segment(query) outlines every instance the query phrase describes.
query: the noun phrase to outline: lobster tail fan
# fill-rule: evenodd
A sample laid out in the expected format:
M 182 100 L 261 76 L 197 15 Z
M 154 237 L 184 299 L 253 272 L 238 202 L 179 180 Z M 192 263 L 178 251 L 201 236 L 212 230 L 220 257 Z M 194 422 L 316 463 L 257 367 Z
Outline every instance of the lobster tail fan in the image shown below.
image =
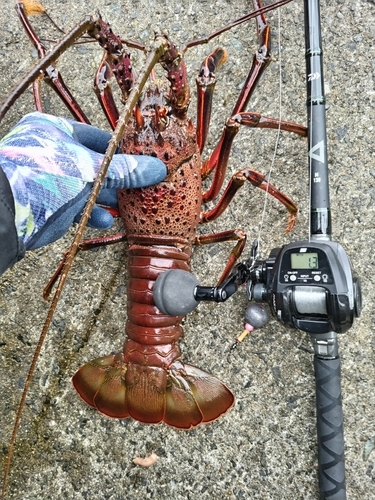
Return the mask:
M 124 418 L 129 417 L 144 423 L 158 423 L 162 422 L 179 429 L 188 429 L 215 420 L 228 411 L 234 405 L 234 397 L 231 391 L 218 379 L 194 366 L 188 365 L 176 360 L 168 369 L 152 366 L 145 366 L 124 362 L 122 354 L 116 354 L 96 359 L 82 366 L 73 377 L 73 385 L 83 400 L 88 404 L 107 416 L 115 418 Z
M 122 353 L 115 355 L 110 355 L 95 359 L 87 363 L 80 368 L 72 378 L 72 382 L 74 387 L 82 399 L 88 404 L 107 416 L 114 418 L 125 418 L 130 416 L 124 405 L 125 399 L 125 386 L 124 382 L 126 365 L 123 362 Z
M 233 394 L 225 384 L 215 377 L 197 367 L 177 361 L 170 368 L 169 384 L 167 388 L 166 399 L 166 408 L 164 422 L 171 426 L 183 429 L 188 429 L 198 425 L 216 420 L 233 406 L 235 399 Z

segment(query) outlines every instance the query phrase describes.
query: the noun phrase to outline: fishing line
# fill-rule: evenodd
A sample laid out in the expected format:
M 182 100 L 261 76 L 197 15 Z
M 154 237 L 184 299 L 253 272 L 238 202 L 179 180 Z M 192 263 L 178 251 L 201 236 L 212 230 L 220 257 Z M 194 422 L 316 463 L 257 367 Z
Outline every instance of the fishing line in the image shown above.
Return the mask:
M 271 178 L 272 171 L 276 160 L 276 156 L 279 144 L 281 127 L 282 105 L 282 73 L 281 69 L 282 65 L 281 46 L 281 16 L 280 9 L 277 9 L 278 15 L 278 44 L 279 66 L 279 102 L 278 106 L 279 112 L 279 125 L 277 131 L 275 142 L 274 150 L 270 168 L 266 178 L 267 183 L 269 183 Z M 261 253 L 260 249 L 261 245 L 261 236 L 263 229 L 269 196 L 269 184 L 267 184 L 264 201 L 263 207 L 257 239 L 258 243 L 258 247 L 257 252 L 259 256 Z

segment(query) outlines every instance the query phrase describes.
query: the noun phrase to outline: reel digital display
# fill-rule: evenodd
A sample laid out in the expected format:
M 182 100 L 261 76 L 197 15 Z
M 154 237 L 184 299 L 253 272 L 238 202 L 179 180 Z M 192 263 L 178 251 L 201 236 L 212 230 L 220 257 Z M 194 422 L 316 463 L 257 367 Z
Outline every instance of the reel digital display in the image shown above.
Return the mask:
M 326 253 L 322 249 L 315 246 L 311 247 L 312 244 L 308 242 L 299 242 L 292 244 L 293 248 L 287 248 L 283 254 L 282 260 L 280 264 L 279 279 L 282 283 L 286 283 L 303 284 L 307 283 L 312 285 L 322 283 L 332 283 L 333 279 L 332 271 Z
M 318 254 L 317 252 L 307 252 L 307 247 L 301 247 L 298 253 L 290 253 L 290 265 L 291 269 L 316 269 L 319 267 Z

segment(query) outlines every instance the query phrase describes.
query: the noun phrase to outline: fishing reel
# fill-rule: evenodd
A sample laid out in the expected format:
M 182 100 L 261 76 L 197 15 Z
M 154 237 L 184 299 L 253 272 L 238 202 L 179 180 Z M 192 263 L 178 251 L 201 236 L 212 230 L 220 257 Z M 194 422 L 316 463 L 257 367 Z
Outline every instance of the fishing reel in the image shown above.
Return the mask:
M 298 329 L 311 334 L 325 334 L 333 331 L 337 333 L 344 333 L 352 326 L 354 318 L 360 316 L 361 306 L 361 292 L 359 280 L 353 272 L 350 261 L 342 246 L 335 242 L 329 241 L 308 240 L 290 243 L 282 248 L 274 248 L 266 261 L 254 258 L 258 242 L 254 243 L 249 264 L 249 277 L 246 284 L 249 300 L 253 299 L 257 302 L 266 302 L 275 318 L 289 327 Z
M 291 243 L 281 248 L 276 248 L 271 251 L 268 258 L 264 260 L 257 254 L 258 242 L 254 242 L 248 260 L 236 265 L 229 277 L 221 285 L 211 287 L 201 286 L 192 274 L 181 270 L 169 270 L 158 277 L 154 289 L 154 299 L 157 306 L 163 313 L 179 316 L 191 312 L 202 301 L 224 302 L 235 293 L 240 285 L 245 285 L 249 300 L 268 305 L 273 316 L 286 326 L 312 334 L 327 334 L 332 331 L 339 333 L 346 332 L 352 325 L 355 317 L 360 316 L 361 306 L 361 291 L 359 279 L 353 272 L 350 261 L 342 246 L 329 240 L 323 241 L 306 240 Z M 267 313 L 256 311 L 257 307 L 250 306 L 245 313 L 247 323 L 255 328 L 261 328 L 268 320 Z

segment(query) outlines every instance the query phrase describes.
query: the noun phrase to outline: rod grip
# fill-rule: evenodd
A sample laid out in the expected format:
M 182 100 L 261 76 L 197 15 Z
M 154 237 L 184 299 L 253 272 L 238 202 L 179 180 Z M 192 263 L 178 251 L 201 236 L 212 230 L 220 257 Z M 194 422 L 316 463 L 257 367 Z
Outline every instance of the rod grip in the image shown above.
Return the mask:
M 341 390 L 341 377 L 340 358 L 330 359 L 322 359 L 316 356 L 314 356 L 314 363 L 316 386 L 317 425 L 318 445 L 318 461 L 320 496 L 320 500 L 346 500 L 345 468 L 343 422 L 343 416 Z

